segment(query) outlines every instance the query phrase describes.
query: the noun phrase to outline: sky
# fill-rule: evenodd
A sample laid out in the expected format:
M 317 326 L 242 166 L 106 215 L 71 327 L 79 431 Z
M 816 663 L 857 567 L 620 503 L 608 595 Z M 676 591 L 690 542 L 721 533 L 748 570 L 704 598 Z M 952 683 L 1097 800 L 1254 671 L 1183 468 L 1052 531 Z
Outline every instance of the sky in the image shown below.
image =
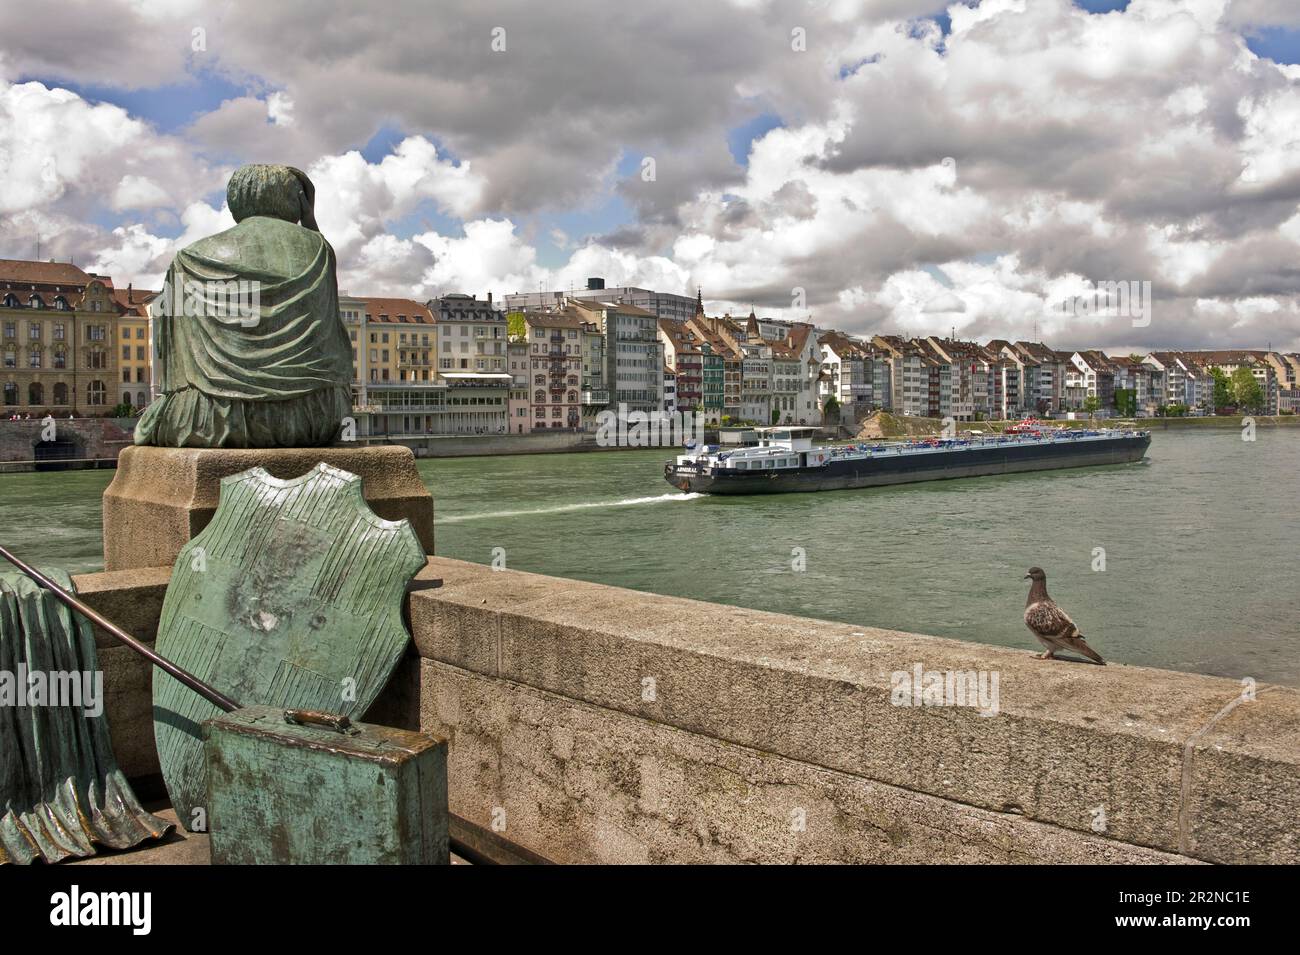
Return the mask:
M 154 289 L 179 247 L 233 225 L 223 199 L 229 172 L 244 162 L 282 162 L 305 169 L 316 184 L 316 219 L 338 254 L 340 288 L 354 294 L 426 298 L 455 291 L 493 294 L 584 287 L 588 277 L 689 295 L 702 288 L 708 311 L 805 320 L 851 332 L 1045 340 L 1057 348 L 1300 347 L 1300 4 L 1292 0 L 840 0 L 652 0 L 616 5 L 600 0 L 281 1 L 43 0 L 40 17 L 20 3 L 0 6 L 0 258 L 55 258 Z M 1100 282 L 1151 282 L 1151 313 L 1141 318 L 1069 307 Z

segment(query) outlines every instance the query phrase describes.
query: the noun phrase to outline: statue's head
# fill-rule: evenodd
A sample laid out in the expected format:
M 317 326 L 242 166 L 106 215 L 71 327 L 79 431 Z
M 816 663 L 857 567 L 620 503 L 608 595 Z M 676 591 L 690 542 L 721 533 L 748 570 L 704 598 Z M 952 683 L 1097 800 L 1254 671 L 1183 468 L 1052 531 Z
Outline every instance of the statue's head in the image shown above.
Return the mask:
M 318 230 L 314 215 L 314 186 L 304 172 L 292 167 L 274 164 L 251 164 L 238 168 L 230 178 L 227 191 L 227 200 L 230 212 L 237 223 L 250 216 L 265 216 L 301 224 L 309 229 Z

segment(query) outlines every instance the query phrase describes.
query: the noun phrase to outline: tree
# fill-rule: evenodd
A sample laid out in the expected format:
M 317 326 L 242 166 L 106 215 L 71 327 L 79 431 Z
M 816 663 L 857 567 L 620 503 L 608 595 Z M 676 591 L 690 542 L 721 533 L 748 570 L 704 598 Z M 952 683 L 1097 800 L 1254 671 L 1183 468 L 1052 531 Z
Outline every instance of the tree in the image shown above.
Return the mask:
M 1228 377 L 1218 366 L 1210 368 L 1210 373 L 1214 380 L 1214 408 L 1229 407 L 1233 402 L 1232 391 Z
M 1257 412 L 1263 409 L 1264 395 L 1262 388 L 1249 367 L 1240 366 L 1232 374 L 1229 381 L 1232 398 L 1240 410 Z
M 1090 419 L 1100 407 L 1100 399 L 1094 395 L 1090 395 L 1085 398 L 1082 405 L 1082 409 L 1087 412 Z
M 507 313 L 507 321 L 508 325 L 507 330 L 509 339 L 514 340 L 524 340 L 527 336 L 527 328 L 525 320 L 525 316 L 523 312 L 516 311 Z
M 771 414 L 771 424 L 776 425 L 780 422 L 781 414 L 781 409 L 773 408 Z
M 1116 388 L 1114 394 L 1114 406 L 1121 416 L 1130 417 L 1135 416 L 1137 407 L 1136 396 L 1136 389 Z
M 826 400 L 823 405 L 822 425 L 826 426 L 832 423 L 838 424 L 841 420 L 841 404 L 839 400 L 833 396 L 829 396 Z

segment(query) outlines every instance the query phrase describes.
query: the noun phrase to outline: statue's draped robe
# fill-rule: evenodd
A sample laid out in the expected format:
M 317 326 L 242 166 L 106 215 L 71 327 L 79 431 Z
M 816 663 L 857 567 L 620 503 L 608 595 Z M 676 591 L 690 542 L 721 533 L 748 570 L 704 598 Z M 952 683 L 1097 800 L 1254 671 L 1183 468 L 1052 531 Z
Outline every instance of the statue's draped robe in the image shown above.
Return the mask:
M 16 698 L 0 706 L 0 862 L 58 861 L 67 858 L 94 855 L 96 843 L 121 850 L 166 835 L 173 826 L 143 809 L 115 762 L 105 715 L 87 716 L 82 707 L 39 705 L 15 706 Z M 0 673 L 8 675 L 4 693 L 17 693 L 17 674 L 65 672 L 77 676 L 98 670 L 94 635 L 88 621 L 64 607 L 49 593 L 18 573 L 0 573 Z M 66 590 L 73 590 L 69 576 L 61 571 L 46 571 L 47 575 Z
M 159 303 L 165 313 L 155 319 L 155 344 L 161 396 L 144 413 L 136 429 L 135 443 L 177 447 L 303 447 L 332 445 L 351 406 L 352 348 L 339 313 L 334 250 L 318 232 L 278 219 L 253 215 L 226 232 L 198 241 L 175 255 Z M 260 308 L 250 318 L 229 307 L 220 290 L 240 282 L 257 284 Z

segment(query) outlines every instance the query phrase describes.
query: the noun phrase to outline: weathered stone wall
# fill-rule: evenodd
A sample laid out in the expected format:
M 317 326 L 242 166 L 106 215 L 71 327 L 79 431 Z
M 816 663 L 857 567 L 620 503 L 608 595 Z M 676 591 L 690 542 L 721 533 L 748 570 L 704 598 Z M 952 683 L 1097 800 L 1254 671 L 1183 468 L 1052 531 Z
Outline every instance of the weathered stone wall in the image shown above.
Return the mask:
M 555 861 L 1300 862 L 1300 691 L 1262 685 L 1250 702 L 1235 681 L 1118 665 L 1102 667 L 1035 660 L 1030 652 L 746 610 L 432 558 L 425 573 L 443 577 L 445 586 L 409 598 L 418 665 L 404 667 L 386 697 L 389 720 L 418 723 L 450 741 L 451 808 L 455 814 Z M 982 717 L 974 707 L 893 706 L 890 677 L 920 664 L 928 671 L 980 671 L 999 674 L 999 712 Z M 135 668 L 106 653 L 109 715 L 120 757 L 132 775 L 148 770 L 142 747 L 149 713 Z M 120 601 L 123 614 L 156 615 L 166 572 L 82 576 L 77 583 L 93 601 Z
M 121 449 L 132 444 L 132 433 L 123 428 L 119 419 L 99 418 L 83 418 L 69 419 L 65 417 L 55 419 L 56 436 L 72 440 L 79 452 L 77 456 L 81 458 L 115 460 Z M 31 462 L 34 458 L 34 446 L 41 440 L 42 422 L 34 416 L 32 419 L 16 421 L 0 420 L 0 464 L 7 462 Z
M 449 435 L 405 440 L 399 442 L 411 448 L 417 457 L 458 457 L 542 453 L 554 453 L 587 450 L 600 450 L 591 434 L 558 430 L 552 433 L 545 431 L 522 434 L 473 435 Z

